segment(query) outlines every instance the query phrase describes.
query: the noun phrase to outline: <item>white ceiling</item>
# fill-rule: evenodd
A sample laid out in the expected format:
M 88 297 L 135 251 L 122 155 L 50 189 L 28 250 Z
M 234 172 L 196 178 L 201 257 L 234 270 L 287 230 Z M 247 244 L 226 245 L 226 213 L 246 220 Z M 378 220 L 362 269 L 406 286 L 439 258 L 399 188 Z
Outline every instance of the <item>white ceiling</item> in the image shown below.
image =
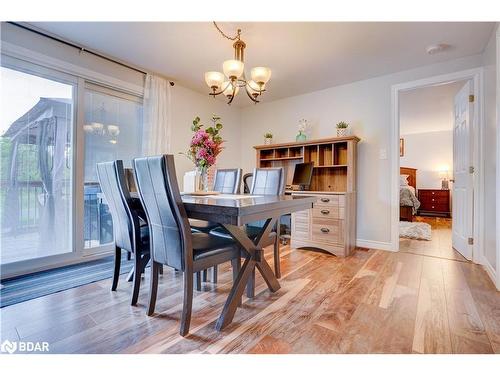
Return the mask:
M 400 134 L 402 135 L 422 133 L 448 130 L 452 130 L 453 124 L 454 98 L 456 94 L 463 86 L 466 81 L 460 81 L 452 83 L 416 89 L 404 92 L 400 94 Z
M 234 34 L 238 27 L 242 29 L 242 38 L 247 44 L 245 59 L 247 75 L 252 66 L 269 66 L 273 71 L 264 102 L 314 91 L 350 82 L 475 54 L 483 52 L 495 23 L 456 23 L 452 22 L 430 23 L 346 23 L 339 22 L 317 23 L 306 22 L 298 23 L 270 22 L 234 23 L 224 22 L 219 24 L 227 34 Z M 204 72 L 210 70 L 222 70 L 222 61 L 233 57 L 232 42 L 222 37 L 210 22 L 169 22 L 155 23 L 133 22 L 39 22 L 33 24 L 42 29 L 87 47 L 149 70 L 160 73 L 191 89 L 207 94 L 208 90 L 204 82 Z M 433 55 L 426 54 L 427 45 L 444 42 L 452 47 L 448 51 Z M 235 101 L 235 105 L 246 105 L 251 102 L 241 93 Z

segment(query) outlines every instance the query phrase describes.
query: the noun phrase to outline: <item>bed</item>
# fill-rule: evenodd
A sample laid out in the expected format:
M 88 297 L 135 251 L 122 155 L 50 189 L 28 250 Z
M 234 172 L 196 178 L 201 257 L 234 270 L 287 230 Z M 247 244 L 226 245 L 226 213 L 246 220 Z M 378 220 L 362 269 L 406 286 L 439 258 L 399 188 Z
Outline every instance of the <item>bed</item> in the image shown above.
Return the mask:
M 408 221 L 412 222 L 415 214 L 420 206 L 420 202 L 418 200 L 416 196 L 416 173 L 417 169 L 413 168 L 405 167 L 400 167 L 400 180 L 405 181 L 400 183 L 400 221 Z M 402 176 L 407 176 L 406 179 Z

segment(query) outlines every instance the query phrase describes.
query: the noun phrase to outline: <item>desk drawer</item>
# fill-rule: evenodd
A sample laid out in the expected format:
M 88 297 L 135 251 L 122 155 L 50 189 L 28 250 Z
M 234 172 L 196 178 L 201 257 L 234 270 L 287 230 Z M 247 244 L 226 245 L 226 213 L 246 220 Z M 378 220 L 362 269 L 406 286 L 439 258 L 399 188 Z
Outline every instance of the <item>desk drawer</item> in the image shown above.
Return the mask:
M 345 215 L 344 212 L 345 208 L 344 207 L 334 206 L 317 206 L 312 209 L 312 216 L 316 218 L 335 219 L 344 219 Z
M 327 219 L 313 218 L 312 231 L 312 240 L 315 241 L 335 243 L 343 243 L 343 221 L 334 219 Z
M 318 194 L 316 203 L 314 203 L 314 206 L 338 206 L 345 207 L 345 196 L 343 195 L 319 195 Z

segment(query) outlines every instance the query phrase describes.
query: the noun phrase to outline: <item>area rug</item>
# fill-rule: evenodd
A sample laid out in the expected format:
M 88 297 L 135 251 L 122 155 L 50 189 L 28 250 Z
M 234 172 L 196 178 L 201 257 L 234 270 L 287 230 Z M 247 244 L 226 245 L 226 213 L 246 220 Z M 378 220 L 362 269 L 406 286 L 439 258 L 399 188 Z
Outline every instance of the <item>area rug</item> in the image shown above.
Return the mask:
M 0 308 L 15 304 L 50 294 L 73 288 L 112 277 L 114 264 L 114 256 L 110 256 L 104 258 L 92 261 L 39 272 L 28 275 L 7 279 L 1 281 L 0 298 Z M 127 261 L 123 253 L 120 274 L 127 273 L 133 268 L 133 260 Z
M 431 241 L 431 225 L 426 223 L 418 222 L 410 222 L 400 221 L 400 237 L 403 238 Z

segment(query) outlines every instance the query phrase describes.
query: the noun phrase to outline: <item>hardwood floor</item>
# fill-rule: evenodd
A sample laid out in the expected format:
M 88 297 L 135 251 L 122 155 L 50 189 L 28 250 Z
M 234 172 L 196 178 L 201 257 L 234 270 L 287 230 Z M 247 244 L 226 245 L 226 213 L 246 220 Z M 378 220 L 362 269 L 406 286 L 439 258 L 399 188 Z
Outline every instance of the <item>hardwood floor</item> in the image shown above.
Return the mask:
M 400 251 L 410 253 L 448 259 L 463 261 L 467 261 L 462 255 L 452 248 L 452 222 L 450 218 L 415 216 L 414 221 L 427 223 L 431 225 L 432 231 L 432 237 L 431 241 L 414 240 L 402 238 L 400 240 Z
M 148 279 L 142 283 L 139 305 L 135 307 L 129 305 L 131 285 L 121 278 L 117 292 L 110 292 L 111 280 L 105 280 L 1 309 L 1 340 L 49 341 L 51 353 L 495 353 L 500 353 L 500 296 L 482 268 L 470 263 L 407 252 L 394 253 L 363 249 L 359 249 L 349 258 L 339 258 L 323 253 L 284 247 L 282 251 L 282 289 L 272 295 L 258 275 L 256 297 L 252 300 L 244 300 L 231 325 L 222 332 L 215 331 L 214 325 L 231 286 L 231 271 L 228 264 L 220 268 L 218 284 L 204 283 L 202 292 L 195 291 L 190 335 L 184 338 L 178 335 L 180 313 L 182 305 L 182 275 L 168 268 L 161 277 L 156 313 L 153 317 L 146 317 Z M 267 248 L 265 257 L 272 263 L 272 248 Z

